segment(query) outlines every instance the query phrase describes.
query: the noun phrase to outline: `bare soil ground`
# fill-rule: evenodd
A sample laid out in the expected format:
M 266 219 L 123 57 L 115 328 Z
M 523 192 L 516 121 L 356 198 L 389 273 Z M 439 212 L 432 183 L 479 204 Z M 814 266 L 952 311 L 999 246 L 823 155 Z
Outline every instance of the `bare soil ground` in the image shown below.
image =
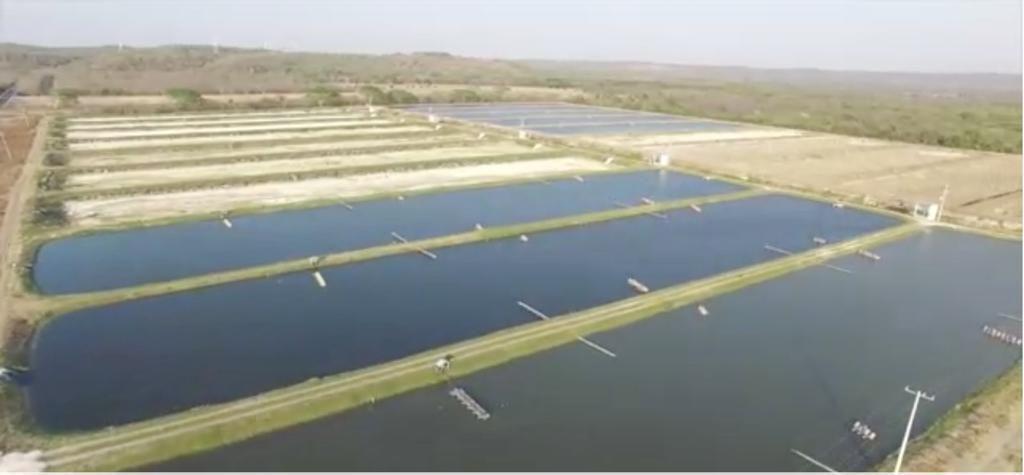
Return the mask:
M 313 121 L 362 118 L 368 115 L 364 112 L 312 115 L 288 115 L 273 117 L 265 117 L 261 116 L 253 117 L 241 115 L 237 117 L 223 117 L 208 119 L 160 120 L 142 120 L 124 123 L 78 123 L 72 119 L 67 129 L 69 132 L 88 131 L 102 131 L 157 129 L 171 127 L 229 126 L 234 125 L 299 123 Z
M 941 432 L 912 442 L 905 457 L 902 470 L 908 472 L 1022 472 L 1022 450 L 1021 435 L 1022 427 L 1021 370 L 1018 366 L 978 396 L 970 398 L 959 404 L 948 417 L 954 417 L 949 424 L 941 428 Z M 879 468 L 888 471 L 894 466 L 894 460 L 890 459 Z
M 144 130 L 72 130 L 67 132 L 67 139 L 74 141 L 110 140 L 138 138 L 151 138 L 179 136 L 193 134 L 230 134 L 259 132 L 306 130 L 324 129 L 362 125 L 377 125 L 389 123 L 391 121 L 370 119 L 353 115 L 342 119 L 309 121 L 293 123 L 248 124 L 206 125 L 179 127 L 168 127 L 152 128 Z
M 380 173 L 232 187 L 67 202 L 66 206 L 71 223 L 81 226 L 107 225 L 182 216 L 189 214 L 224 211 L 246 207 L 285 205 L 304 201 L 352 198 L 390 192 L 411 192 L 439 187 L 462 186 L 558 174 L 604 170 L 608 167 L 590 159 L 574 157 L 559 158 L 456 167 L 436 168 L 406 172 Z
M 294 108 L 282 110 L 241 112 L 236 111 L 230 112 L 167 113 L 140 115 L 107 115 L 74 117 L 68 125 L 93 124 L 130 124 L 142 121 L 154 121 L 158 122 L 169 121 L 199 120 L 249 118 L 264 117 L 270 118 L 283 117 L 314 117 L 323 115 L 340 113 L 350 110 L 342 108 L 330 108 L 298 109 Z M 111 99 L 117 99 L 129 103 L 145 96 L 110 96 Z M 32 99 L 33 98 L 19 98 L 19 102 Z
M 8 157 L 6 152 L 0 145 L 0 220 L 2 220 L 10 199 L 8 192 L 20 174 L 25 160 L 31 147 L 35 132 L 34 126 L 38 119 L 30 118 L 29 126 L 20 118 L 5 118 L 0 118 L 0 128 L 14 157 Z
M 213 160 L 256 155 L 266 155 L 353 149 L 358 148 L 392 146 L 400 147 L 409 146 L 433 146 L 444 143 L 468 140 L 473 137 L 461 134 L 438 134 L 433 136 L 429 135 L 421 135 L 413 137 L 401 137 L 382 139 L 358 140 L 345 140 L 326 142 L 304 143 L 286 143 L 266 146 L 258 149 L 234 149 L 228 148 L 197 151 L 192 150 L 175 152 L 162 150 L 144 151 L 128 154 L 74 156 L 71 164 L 77 166 L 106 166 L 143 163 L 161 163 L 171 167 L 176 162 L 201 159 Z
M 70 143 L 69 148 L 73 151 L 96 151 L 115 150 L 120 148 L 192 146 L 223 143 L 234 143 L 272 141 L 281 141 L 339 136 L 400 134 L 405 133 L 431 131 L 431 128 L 423 126 L 408 126 L 378 127 L 368 126 L 359 128 L 302 132 L 285 132 L 263 133 L 243 135 L 231 135 L 154 139 L 115 140 L 98 142 Z M 379 125 L 386 125 L 390 121 L 379 121 Z
M 478 146 L 450 147 L 441 147 L 422 150 L 408 150 L 370 154 L 324 156 L 315 158 L 271 160 L 252 162 L 240 162 L 225 164 L 137 170 L 102 173 L 72 174 L 68 178 L 64 189 L 108 189 L 128 186 L 166 184 L 182 181 L 251 176 L 280 173 L 376 165 L 395 165 L 472 157 L 483 157 L 531 153 L 531 148 L 511 142 L 482 144 Z
M 808 134 L 802 137 L 718 142 L 705 142 L 681 145 L 640 147 L 647 153 L 664 152 L 670 153 L 673 162 L 706 170 L 766 180 L 775 183 L 837 193 L 887 206 L 910 207 L 919 202 L 938 202 L 945 185 L 950 187 L 945 209 L 949 216 L 974 217 L 975 224 L 1021 229 L 1021 158 L 1015 155 L 950 149 L 824 134 Z
M 690 143 L 741 140 L 766 139 L 792 137 L 797 137 L 803 135 L 802 131 L 782 129 L 752 129 L 748 130 L 710 132 L 701 132 L 678 134 L 641 135 L 621 135 L 601 138 L 600 140 L 609 141 L 617 145 L 638 147 L 653 146 L 667 146 Z
M 7 156 L 6 151 L 0 152 L 0 354 L 6 357 L 10 354 L 8 342 L 10 336 L 25 333 L 28 327 L 18 324 L 21 313 L 16 311 L 12 296 L 19 283 L 17 268 L 21 252 L 20 235 L 20 223 L 26 211 L 26 203 L 31 196 L 32 190 L 31 184 L 38 162 L 37 158 L 29 161 L 33 153 L 40 153 L 41 145 L 34 143 L 37 133 L 38 117 L 30 117 L 27 124 L 20 118 L 5 118 L 0 118 L 0 128 L 3 132 L 13 157 Z M 5 438 L 7 427 L 0 427 L 0 443 Z M 5 421 L 3 404 L 0 404 L 0 423 Z

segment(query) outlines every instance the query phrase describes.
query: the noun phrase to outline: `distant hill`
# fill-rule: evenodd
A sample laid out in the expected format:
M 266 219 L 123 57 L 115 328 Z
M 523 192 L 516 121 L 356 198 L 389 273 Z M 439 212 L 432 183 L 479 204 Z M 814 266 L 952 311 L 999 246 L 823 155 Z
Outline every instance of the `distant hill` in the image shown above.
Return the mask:
M 145 48 L 115 47 L 53 48 L 4 43 L 0 47 L 0 83 L 17 79 L 22 90 L 36 93 L 43 76 L 54 75 L 54 87 L 100 92 L 157 93 L 171 87 L 185 87 L 207 92 L 279 92 L 303 90 L 315 84 L 345 82 L 404 83 L 446 83 L 531 86 L 558 85 L 563 81 L 596 80 L 619 80 L 653 82 L 702 81 L 785 85 L 794 87 L 855 92 L 898 93 L 925 97 L 997 100 L 1019 100 L 1021 93 L 1021 76 L 1001 74 L 952 74 L 892 73 L 679 65 L 661 63 L 533 60 L 497 60 L 461 57 L 442 52 L 378 55 L 279 52 L 257 49 L 222 47 L 215 52 L 211 46 L 180 45 Z
M 50 48 L 0 43 L 0 85 L 15 80 L 21 92 L 49 94 L 64 88 L 91 94 L 159 94 L 171 88 L 189 88 L 205 93 L 254 93 L 305 92 L 318 85 L 343 89 L 355 83 L 399 84 L 415 93 L 413 99 L 465 101 L 512 97 L 475 86 L 542 86 L 559 97 L 603 105 L 716 118 L 944 146 L 1019 153 L 1021 149 L 1021 75 L 989 74 L 936 74 L 701 66 L 637 62 L 617 62 L 483 59 L 456 56 L 442 52 L 378 55 L 278 52 L 259 49 L 201 46 Z M 408 84 L 459 85 L 448 96 L 424 95 L 424 89 Z
M 43 77 L 53 75 L 55 88 L 111 93 L 160 93 L 171 87 L 191 88 L 205 92 L 280 92 L 305 90 L 317 84 L 355 82 L 408 83 L 528 84 L 537 82 L 529 66 L 509 61 L 466 58 L 440 53 L 397 54 L 376 56 L 367 55 L 277 52 L 264 50 L 220 47 L 216 52 L 209 46 L 169 46 L 150 48 L 125 48 L 121 51 L 115 46 L 88 48 L 48 48 L 0 43 L 0 80 L 17 80 L 21 90 L 37 94 Z
M 738 83 L 773 84 L 822 90 L 842 90 L 850 92 L 871 92 L 896 93 L 938 98 L 971 98 L 1019 101 L 1021 94 L 1021 76 L 1008 74 L 943 74 L 896 72 L 838 71 L 811 69 L 764 69 L 730 66 L 701 66 L 640 62 L 552 61 L 544 60 L 522 61 L 538 74 L 559 76 L 565 78 L 613 79 L 636 81 L 724 81 Z

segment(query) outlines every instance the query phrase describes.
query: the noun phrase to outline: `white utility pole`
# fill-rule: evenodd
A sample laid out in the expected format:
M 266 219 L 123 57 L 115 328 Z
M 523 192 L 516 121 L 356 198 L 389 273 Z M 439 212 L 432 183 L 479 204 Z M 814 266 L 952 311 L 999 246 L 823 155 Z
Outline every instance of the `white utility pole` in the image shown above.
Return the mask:
M 935 222 L 941 222 L 941 218 L 944 211 L 945 203 L 948 195 L 949 189 L 948 183 L 944 188 L 939 200 L 939 208 L 936 217 Z
M 919 390 L 915 391 L 910 389 L 909 386 L 904 389 L 906 392 L 915 396 L 914 401 L 901 446 L 899 452 L 894 471 L 893 473 L 900 473 L 900 470 L 905 452 L 912 430 L 914 420 L 920 399 L 924 398 L 925 399 L 932 402 L 935 400 L 934 396 L 930 396 Z

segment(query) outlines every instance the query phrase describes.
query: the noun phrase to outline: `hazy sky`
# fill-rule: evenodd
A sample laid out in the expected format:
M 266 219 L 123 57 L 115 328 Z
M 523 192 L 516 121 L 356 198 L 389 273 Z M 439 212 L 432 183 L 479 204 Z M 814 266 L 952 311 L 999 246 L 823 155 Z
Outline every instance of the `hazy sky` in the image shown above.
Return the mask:
M 938 72 L 1021 72 L 1021 0 L 850 1 L 830 0 L 781 1 L 761 0 L 592 1 L 575 0 L 465 1 L 249 0 L 0 0 L 0 41 L 48 45 L 211 43 L 248 46 L 270 45 L 273 49 L 371 53 L 438 51 L 478 57 L 656 61 L 689 64 Z

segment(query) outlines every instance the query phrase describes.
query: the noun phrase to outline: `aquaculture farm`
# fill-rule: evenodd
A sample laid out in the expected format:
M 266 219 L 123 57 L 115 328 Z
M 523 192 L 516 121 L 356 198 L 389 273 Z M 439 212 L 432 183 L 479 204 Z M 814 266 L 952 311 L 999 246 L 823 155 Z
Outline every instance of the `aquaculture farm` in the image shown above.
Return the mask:
M 922 433 L 957 403 L 1016 364 L 1020 357 L 1020 238 L 929 221 L 875 201 L 754 177 L 696 162 L 688 147 L 772 146 L 810 138 L 806 132 L 562 103 L 290 109 L 268 111 L 48 117 L 39 128 L 17 239 L 6 257 L 19 271 L 4 286 L 10 315 L 3 393 L 14 445 L 54 470 L 807 470 L 810 457 L 842 470 L 869 470 L 898 448 L 913 386 L 935 396 L 918 413 L 914 434 Z M 959 348 L 957 358 L 942 357 L 949 347 Z

